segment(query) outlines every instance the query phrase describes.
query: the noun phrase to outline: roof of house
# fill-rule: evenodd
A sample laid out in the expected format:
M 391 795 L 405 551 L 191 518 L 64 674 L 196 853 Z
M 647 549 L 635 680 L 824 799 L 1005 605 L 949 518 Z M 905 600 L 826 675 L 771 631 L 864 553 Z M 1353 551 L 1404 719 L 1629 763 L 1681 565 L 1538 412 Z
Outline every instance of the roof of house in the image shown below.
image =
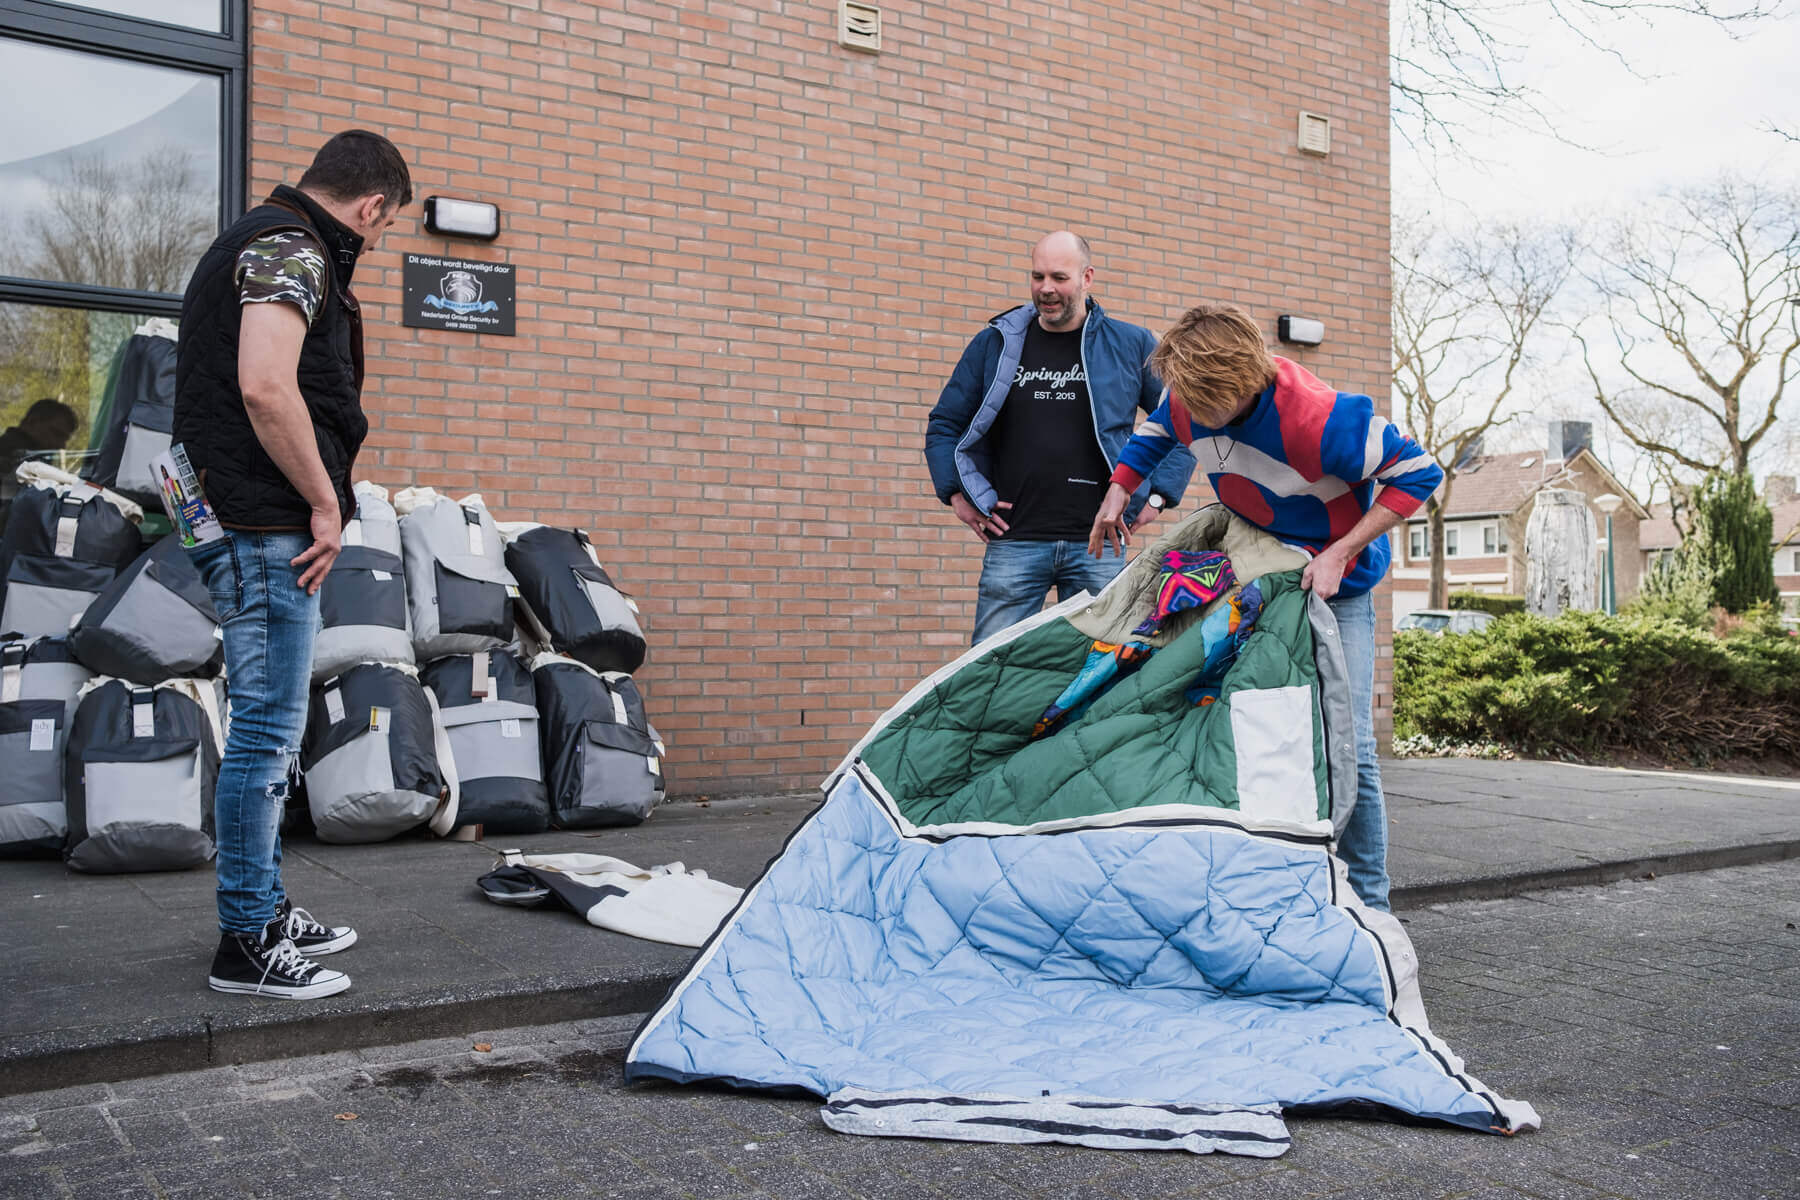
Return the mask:
M 1456 472 L 1445 517 L 1455 518 L 1488 515 L 1509 515 L 1520 509 L 1539 489 L 1590 471 L 1598 474 L 1607 489 L 1625 497 L 1629 506 L 1643 516 L 1645 511 L 1623 486 L 1588 449 L 1582 449 L 1565 462 L 1539 450 L 1478 456 Z
M 1681 538 L 1672 520 L 1670 505 L 1665 502 L 1651 506 L 1651 517 L 1639 525 L 1639 548 L 1643 551 L 1670 549 L 1680 546 Z M 1779 545 L 1788 539 L 1800 545 L 1800 496 L 1778 505 L 1772 510 L 1773 520 L 1772 545 Z

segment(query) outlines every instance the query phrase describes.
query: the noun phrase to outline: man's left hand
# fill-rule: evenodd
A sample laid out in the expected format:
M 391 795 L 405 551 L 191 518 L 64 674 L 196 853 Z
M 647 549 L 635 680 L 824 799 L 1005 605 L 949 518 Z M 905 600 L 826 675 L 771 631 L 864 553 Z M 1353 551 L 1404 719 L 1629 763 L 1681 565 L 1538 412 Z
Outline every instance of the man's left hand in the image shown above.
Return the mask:
M 1302 573 L 1301 586 L 1311 590 L 1321 598 L 1328 600 L 1337 594 L 1349 565 L 1349 555 L 1337 545 L 1327 547 L 1307 563 Z

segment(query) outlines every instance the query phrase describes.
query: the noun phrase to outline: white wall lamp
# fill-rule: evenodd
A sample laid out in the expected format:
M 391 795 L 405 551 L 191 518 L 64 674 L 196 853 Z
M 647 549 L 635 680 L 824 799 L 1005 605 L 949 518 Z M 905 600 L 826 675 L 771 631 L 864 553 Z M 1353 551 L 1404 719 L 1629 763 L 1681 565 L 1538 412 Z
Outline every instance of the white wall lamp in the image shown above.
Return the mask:
M 1325 333 L 1324 323 L 1316 319 L 1289 315 L 1279 315 L 1277 325 L 1278 339 L 1284 343 L 1307 346 L 1316 346 L 1322 343 Z
M 424 200 L 424 225 L 427 232 L 442 236 L 467 238 L 484 241 L 493 241 L 499 235 L 499 212 L 496 204 L 433 195 Z

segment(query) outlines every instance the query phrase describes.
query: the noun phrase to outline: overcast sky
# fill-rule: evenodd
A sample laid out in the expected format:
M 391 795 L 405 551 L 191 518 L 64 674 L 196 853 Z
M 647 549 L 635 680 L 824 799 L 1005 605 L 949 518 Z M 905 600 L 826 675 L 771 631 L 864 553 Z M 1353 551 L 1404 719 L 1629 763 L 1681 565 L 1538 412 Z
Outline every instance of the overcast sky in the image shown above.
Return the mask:
M 1569 140 L 1591 149 L 1491 122 L 1464 130 L 1460 152 L 1431 154 L 1394 140 L 1395 206 L 1422 210 L 1449 226 L 1477 216 L 1590 223 L 1665 188 L 1704 183 L 1731 168 L 1770 182 L 1800 186 L 1800 144 L 1768 131 L 1771 124 L 1800 136 L 1800 3 L 1794 16 L 1765 24 L 1736 39 L 1709 23 L 1662 14 L 1653 23 L 1615 22 L 1608 36 L 1634 66 L 1636 74 L 1551 25 L 1536 30 L 1517 77 L 1535 86 Z M 1643 499 L 1651 493 L 1647 464 L 1608 423 L 1591 398 L 1592 388 L 1568 346 L 1550 340 L 1539 346 L 1545 360 L 1523 391 L 1529 415 L 1488 440 L 1492 449 L 1543 448 L 1550 418 L 1592 420 L 1598 450 Z M 1758 475 L 1770 470 L 1794 471 L 1800 446 L 1792 399 L 1787 414 L 1755 465 Z
M 1394 160 L 1395 200 L 1443 201 L 1487 214 L 1583 216 L 1666 185 L 1704 180 L 1727 166 L 1793 178 L 1800 175 L 1800 142 L 1787 142 L 1764 129 L 1771 122 L 1800 135 L 1800 15 L 1765 24 L 1737 40 L 1709 23 L 1663 14 L 1652 23 L 1615 21 L 1608 35 L 1634 65 L 1640 78 L 1548 23 L 1533 32 L 1518 76 L 1536 87 L 1570 139 L 1597 149 L 1587 150 L 1492 123 L 1469 130 L 1460 155 L 1421 155 L 1396 138 Z

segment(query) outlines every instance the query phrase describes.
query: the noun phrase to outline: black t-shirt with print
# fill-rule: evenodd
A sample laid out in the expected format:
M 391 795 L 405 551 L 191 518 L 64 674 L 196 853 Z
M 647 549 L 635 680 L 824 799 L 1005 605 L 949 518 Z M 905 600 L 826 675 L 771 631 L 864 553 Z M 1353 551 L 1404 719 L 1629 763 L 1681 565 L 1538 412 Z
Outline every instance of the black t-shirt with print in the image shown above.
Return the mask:
M 1083 331 L 1047 332 L 1035 319 L 1029 324 L 1013 386 L 989 434 L 993 447 L 993 481 L 1000 501 L 1012 501 L 1013 509 L 999 511 L 1010 526 L 1008 541 L 1087 540 L 1111 473 L 1098 442 L 1081 353 Z

